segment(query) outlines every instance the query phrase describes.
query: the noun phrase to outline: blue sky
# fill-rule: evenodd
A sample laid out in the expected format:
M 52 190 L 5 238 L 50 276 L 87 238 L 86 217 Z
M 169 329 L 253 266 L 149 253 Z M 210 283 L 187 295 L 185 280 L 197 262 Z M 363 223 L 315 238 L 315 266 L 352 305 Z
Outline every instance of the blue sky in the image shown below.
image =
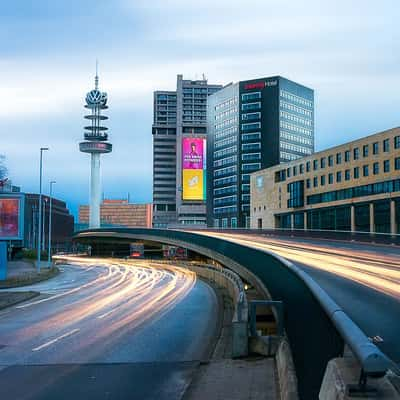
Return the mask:
M 110 137 L 114 147 L 113 153 L 102 158 L 103 191 L 106 197 L 122 198 L 129 192 L 132 201 L 151 202 L 152 168 L 152 92 L 157 89 L 174 89 L 178 72 L 190 79 L 200 78 L 203 72 L 211 83 L 222 83 L 278 74 L 313 88 L 315 92 L 316 124 L 316 146 L 318 150 L 399 125 L 400 83 L 400 4 L 398 0 L 371 1 L 255 0 L 240 1 L 124 0 L 4 0 L 0 14 L 0 154 L 5 154 L 11 180 L 25 191 L 37 191 L 39 148 L 47 145 L 51 149 L 45 156 L 45 192 L 50 180 L 56 180 L 56 196 L 66 201 L 75 214 L 79 204 L 88 202 L 89 156 L 78 151 L 78 143 L 82 140 L 84 120 L 84 99 L 86 92 L 92 88 L 96 57 L 100 63 L 100 88 L 108 92 Z

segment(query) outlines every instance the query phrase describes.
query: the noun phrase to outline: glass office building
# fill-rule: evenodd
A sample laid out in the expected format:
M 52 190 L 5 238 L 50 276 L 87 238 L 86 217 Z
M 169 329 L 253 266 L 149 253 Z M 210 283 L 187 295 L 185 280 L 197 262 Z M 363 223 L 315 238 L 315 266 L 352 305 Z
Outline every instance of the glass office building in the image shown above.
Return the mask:
M 210 97 L 208 104 L 208 155 L 207 171 L 208 181 L 207 204 L 207 222 L 209 226 L 224 228 L 249 227 L 250 223 L 250 174 L 261 169 L 309 155 L 314 152 L 314 90 L 279 76 L 231 83 Z

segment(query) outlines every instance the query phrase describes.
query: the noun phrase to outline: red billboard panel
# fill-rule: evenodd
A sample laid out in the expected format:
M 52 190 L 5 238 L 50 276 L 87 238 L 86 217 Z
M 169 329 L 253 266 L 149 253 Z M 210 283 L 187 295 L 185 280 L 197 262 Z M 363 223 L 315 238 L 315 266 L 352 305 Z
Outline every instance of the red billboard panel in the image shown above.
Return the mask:
M 265 86 L 265 82 L 263 81 L 260 82 L 250 83 L 244 85 L 244 89 L 246 90 L 255 89 L 263 89 Z
M 20 220 L 20 200 L 17 198 L 0 198 L 0 238 L 15 238 L 19 236 L 20 228 L 19 224 Z

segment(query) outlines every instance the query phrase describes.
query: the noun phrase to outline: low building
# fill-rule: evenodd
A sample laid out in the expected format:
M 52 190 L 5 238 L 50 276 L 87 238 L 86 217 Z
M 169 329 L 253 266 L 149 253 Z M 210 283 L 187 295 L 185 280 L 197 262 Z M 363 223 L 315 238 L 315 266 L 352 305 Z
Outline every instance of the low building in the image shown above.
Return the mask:
M 400 233 L 400 128 L 394 128 L 322 151 L 303 158 L 253 173 L 251 177 L 251 228 L 315 229 L 391 233 Z
M 39 219 L 39 195 L 35 194 L 19 192 L 17 189 L 9 191 L 1 189 L 0 192 L 0 240 L 6 240 L 11 244 L 13 248 L 37 249 Z M 68 249 L 70 245 L 74 229 L 74 218 L 70 213 L 64 201 L 53 198 L 51 200 L 51 217 L 52 215 L 51 231 L 52 247 L 54 251 Z M 48 248 L 49 232 L 50 197 L 43 194 L 42 199 L 42 247 L 44 251 Z
M 152 204 L 137 204 L 129 203 L 129 201 L 124 199 L 120 200 L 121 199 L 116 200 L 104 199 L 100 207 L 100 218 L 102 227 L 109 226 L 140 227 L 146 227 L 150 228 L 152 225 Z M 81 205 L 79 208 L 79 225 L 81 229 L 87 228 L 89 220 L 89 205 Z

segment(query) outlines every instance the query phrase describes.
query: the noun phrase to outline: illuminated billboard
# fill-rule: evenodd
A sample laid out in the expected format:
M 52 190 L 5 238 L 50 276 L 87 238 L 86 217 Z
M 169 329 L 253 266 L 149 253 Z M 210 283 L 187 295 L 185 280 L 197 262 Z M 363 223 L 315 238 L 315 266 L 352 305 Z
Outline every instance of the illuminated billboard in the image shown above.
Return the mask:
M 206 139 L 186 137 L 182 139 L 182 182 L 183 194 L 182 196 L 183 200 L 206 200 Z
M 4 197 L 0 197 L 0 239 L 20 239 L 22 235 L 21 218 L 21 198 L 17 197 L 8 198 Z

